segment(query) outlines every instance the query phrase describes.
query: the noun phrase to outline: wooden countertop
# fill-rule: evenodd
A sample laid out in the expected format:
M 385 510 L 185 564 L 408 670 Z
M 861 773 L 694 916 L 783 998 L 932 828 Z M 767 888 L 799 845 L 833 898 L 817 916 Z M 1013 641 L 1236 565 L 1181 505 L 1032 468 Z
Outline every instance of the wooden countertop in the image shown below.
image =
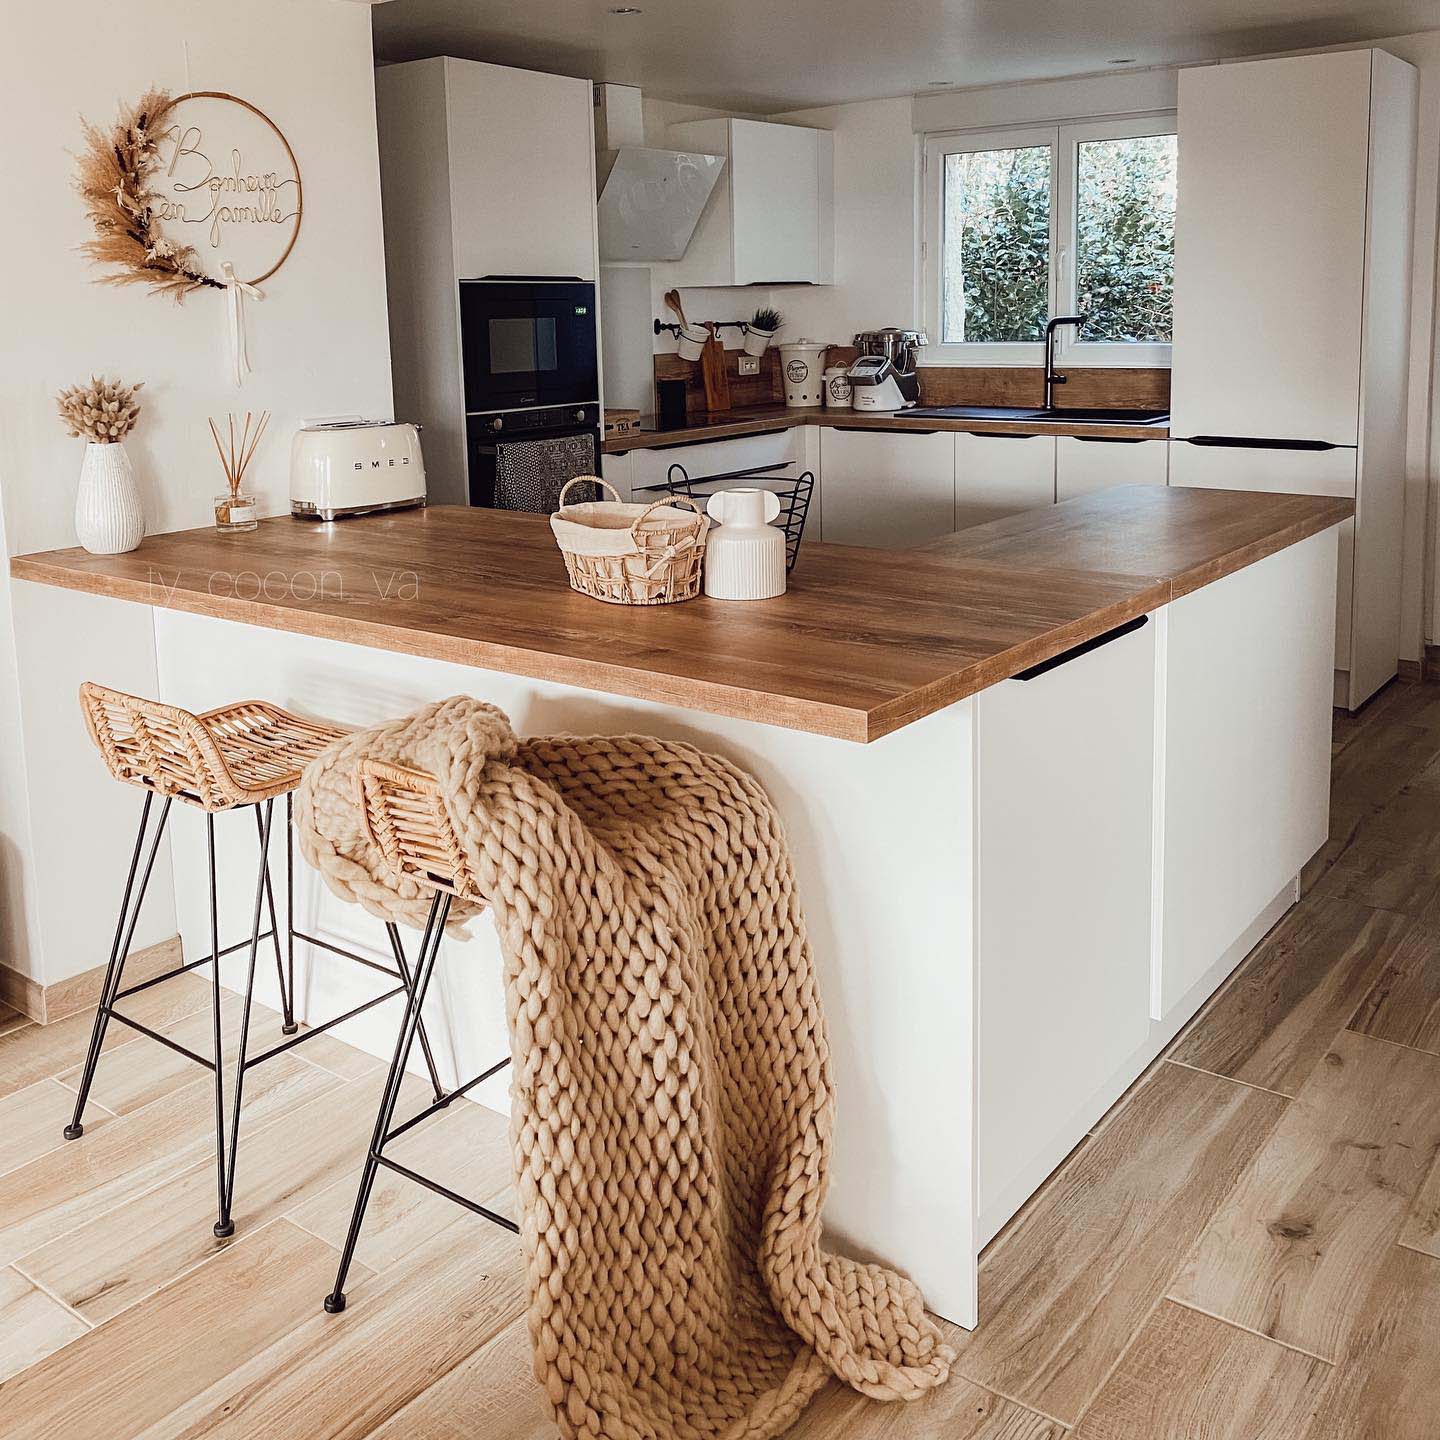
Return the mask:
M 806 425 L 888 431 L 896 433 L 946 431 L 970 433 L 1036 433 L 1101 438 L 1167 440 L 1169 426 L 1159 423 L 1133 424 L 1039 421 L 1011 421 L 911 416 L 904 413 L 871 413 L 824 408 L 795 409 L 771 405 L 745 408 L 691 417 L 684 426 L 665 430 L 643 430 L 604 438 L 603 452 L 611 454 L 784 430 Z
M 655 701 L 861 742 L 876 739 L 1350 516 L 1350 500 L 1127 486 L 959 533 L 922 550 L 889 551 L 806 543 L 785 597 L 752 605 L 699 600 L 662 607 L 614 607 L 571 592 L 545 516 L 443 506 L 324 525 L 285 518 L 268 519 L 249 535 L 222 536 L 209 528 L 149 537 L 129 555 L 96 556 L 72 549 L 13 558 L 10 573 L 21 579 Z

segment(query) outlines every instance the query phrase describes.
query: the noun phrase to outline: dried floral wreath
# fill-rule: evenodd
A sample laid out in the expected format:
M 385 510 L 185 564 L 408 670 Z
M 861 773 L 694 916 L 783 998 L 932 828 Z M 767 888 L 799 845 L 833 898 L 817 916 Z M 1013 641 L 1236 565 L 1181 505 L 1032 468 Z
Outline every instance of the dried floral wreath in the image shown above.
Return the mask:
M 159 164 L 160 121 L 175 102 L 165 91 L 150 89 L 131 107 L 122 106 L 117 122 L 108 130 L 84 121 L 85 150 L 77 159 L 76 186 L 96 235 L 81 246 L 82 252 L 98 264 L 117 267 L 101 281 L 108 284 L 146 283 L 154 293 L 168 294 L 178 301 L 199 288 L 225 289 L 222 282 L 203 273 L 192 247 L 177 245 L 159 233 L 148 179 Z

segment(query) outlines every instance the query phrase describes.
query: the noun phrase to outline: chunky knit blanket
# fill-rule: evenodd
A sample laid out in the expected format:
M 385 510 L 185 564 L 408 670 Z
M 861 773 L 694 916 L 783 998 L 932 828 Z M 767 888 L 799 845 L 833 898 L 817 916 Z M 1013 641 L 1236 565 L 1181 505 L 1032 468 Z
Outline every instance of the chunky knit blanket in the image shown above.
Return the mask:
M 912 1283 L 884 1268 L 825 1253 L 820 1239 L 834 1111 L 825 1030 L 789 856 L 778 818 L 758 784 L 726 760 L 649 736 L 516 738 L 502 712 L 464 696 L 334 743 L 308 768 L 296 805 L 301 850 L 334 890 L 384 918 L 422 925 L 432 896 L 397 878 L 362 835 L 353 768 L 366 755 L 429 772 L 441 782 L 461 848 L 496 923 L 502 949 L 513 1057 L 512 1132 L 535 1369 L 563 1436 L 589 1440 L 758 1440 L 783 1433 L 829 1375 L 878 1400 L 911 1400 L 945 1380 L 952 1358 Z M 460 922 L 478 908 L 456 901 Z

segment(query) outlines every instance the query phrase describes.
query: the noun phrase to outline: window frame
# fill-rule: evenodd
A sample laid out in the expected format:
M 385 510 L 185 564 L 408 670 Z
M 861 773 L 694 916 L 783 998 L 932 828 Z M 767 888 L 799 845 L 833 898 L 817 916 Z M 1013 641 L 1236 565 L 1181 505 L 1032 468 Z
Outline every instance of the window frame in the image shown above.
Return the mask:
M 1073 314 L 1076 307 L 1075 239 L 1078 202 L 1078 147 L 1081 142 L 1176 134 L 1176 113 L 1172 110 L 1127 116 L 927 134 L 921 138 L 922 221 L 917 272 L 921 279 L 921 314 L 934 342 L 919 353 L 925 365 L 1007 366 L 1043 364 L 1044 342 L 942 342 L 943 185 L 946 155 L 1049 144 L 1051 151 L 1051 196 L 1049 314 Z M 1146 368 L 1170 367 L 1172 347 L 1168 342 L 1086 342 L 1069 326 L 1057 332 L 1056 362 L 1074 365 Z

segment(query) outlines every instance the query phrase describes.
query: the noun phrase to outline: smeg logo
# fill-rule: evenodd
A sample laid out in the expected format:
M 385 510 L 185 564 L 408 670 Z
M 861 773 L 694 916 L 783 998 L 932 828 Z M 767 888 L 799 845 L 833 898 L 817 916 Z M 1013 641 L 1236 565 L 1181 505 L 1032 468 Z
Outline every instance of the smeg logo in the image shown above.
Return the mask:
M 394 468 L 398 465 L 402 467 L 408 466 L 411 462 L 409 455 L 397 459 L 393 457 L 383 460 L 378 458 L 370 461 L 368 467 L 372 469 L 385 468 Z M 352 468 L 357 471 L 363 471 L 367 466 L 364 461 L 355 461 Z

